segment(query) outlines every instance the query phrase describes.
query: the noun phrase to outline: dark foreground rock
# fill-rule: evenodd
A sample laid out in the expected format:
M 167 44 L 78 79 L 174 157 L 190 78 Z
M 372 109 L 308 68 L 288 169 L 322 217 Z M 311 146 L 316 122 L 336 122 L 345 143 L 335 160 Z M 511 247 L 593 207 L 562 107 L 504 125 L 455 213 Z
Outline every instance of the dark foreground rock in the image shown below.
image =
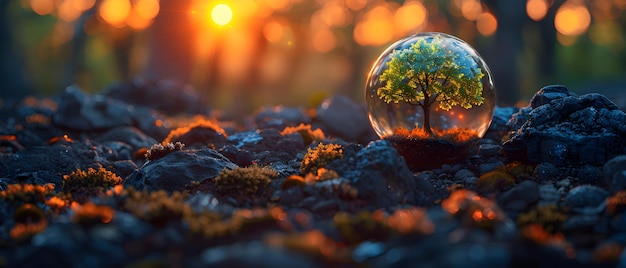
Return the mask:
M 602 95 L 592 93 L 577 97 L 563 86 L 549 86 L 541 89 L 531 100 L 530 106 L 522 109 L 514 115 L 509 123 L 512 128 L 517 128 L 509 140 L 503 144 L 511 157 L 525 162 L 529 161 L 537 163 L 548 162 L 558 165 L 570 163 L 601 165 L 613 157 L 625 153 L 626 135 L 626 115 L 618 106 Z

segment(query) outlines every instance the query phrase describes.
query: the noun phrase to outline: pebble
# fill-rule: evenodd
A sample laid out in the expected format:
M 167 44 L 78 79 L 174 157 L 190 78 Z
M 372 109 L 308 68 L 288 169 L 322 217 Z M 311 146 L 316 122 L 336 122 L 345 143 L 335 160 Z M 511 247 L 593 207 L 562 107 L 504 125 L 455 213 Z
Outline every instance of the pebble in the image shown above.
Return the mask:
M 554 180 L 558 174 L 559 172 L 558 168 L 556 168 L 556 166 L 551 163 L 547 162 L 544 162 L 537 165 L 534 171 L 535 176 L 541 181 L 547 181 Z
M 605 199 L 609 196 L 608 192 L 602 188 L 596 186 L 590 185 L 581 185 L 571 189 L 565 198 L 565 205 L 572 207 L 572 210 L 577 211 L 587 209 L 591 209 L 595 208 L 604 203 Z
M 611 193 L 614 193 L 621 190 L 626 189 L 626 155 L 621 155 L 613 158 L 603 165 L 603 173 L 604 179 Z
M 557 204 L 560 199 L 560 195 L 557 189 L 556 188 L 553 184 L 545 184 L 540 186 L 539 185 L 540 204 L 542 205 L 553 204 Z
M 492 171 L 499 167 L 505 165 L 500 161 L 495 161 L 497 162 L 481 164 L 479 167 L 479 170 L 480 174 L 484 174 L 488 172 Z
M 502 148 L 498 145 L 492 144 L 480 144 L 479 147 L 478 154 L 483 157 L 490 157 L 494 156 L 498 154 L 498 151 Z

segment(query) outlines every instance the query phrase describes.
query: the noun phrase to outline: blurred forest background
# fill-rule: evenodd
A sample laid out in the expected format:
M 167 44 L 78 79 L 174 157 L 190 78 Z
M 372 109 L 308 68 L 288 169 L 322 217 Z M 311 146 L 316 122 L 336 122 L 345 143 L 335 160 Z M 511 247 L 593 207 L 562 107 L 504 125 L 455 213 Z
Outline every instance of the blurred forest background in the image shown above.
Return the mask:
M 357 101 L 363 101 L 364 83 L 372 63 L 388 45 L 408 35 L 424 31 L 438 31 L 458 36 L 477 48 L 492 70 L 500 105 L 522 104 L 542 85 L 560 83 L 579 93 L 591 91 L 604 93 L 624 107 L 626 83 L 626 56 L 624 52 L 626 27 L 626 0 L 309 0 L 0 0 L 0 88 L 2 97 L 18 97 L 27 94 L 51 95 L 74 83 L 87 92 L 100 92 L 114 83 L 128 82 L 138 77 L 153 79 L 171 79 L 192 85 L 205 96 L 208 106 L 229 110 L 236 106 L 239 113 L 248 112 L 264 105 L 316 105 L 326 97 L 337 94 L 347 95 Z

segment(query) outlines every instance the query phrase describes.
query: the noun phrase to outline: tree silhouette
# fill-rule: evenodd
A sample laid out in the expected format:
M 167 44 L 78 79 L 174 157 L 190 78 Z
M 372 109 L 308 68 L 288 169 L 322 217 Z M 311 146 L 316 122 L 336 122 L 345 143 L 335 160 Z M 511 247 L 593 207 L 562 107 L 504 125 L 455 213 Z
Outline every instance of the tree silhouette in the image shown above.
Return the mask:
M 446 43 L 438 36 L 418 40 L 408 48 L 400 50 L 395 50 L 391 53 L 387 68 L 380 77 L 381 82 L 385 82 L 385 85 L 377 89 L 377 95 L 387 103 L 404 101 L 412 105 L 420 106 L 423 110 L 423 128 L 427 134 L 433 135 L 430 123 L 430 110 L 436 101 L 440 109 L 448 111 L 454 106 L 458 105 L 466 109 L 470 108 L 474 105 L 482 105 L 484 99 L 482 95 L 483 84 L 481 80 L 484 75 L 474 59 L 460 46 L 451 42 Z

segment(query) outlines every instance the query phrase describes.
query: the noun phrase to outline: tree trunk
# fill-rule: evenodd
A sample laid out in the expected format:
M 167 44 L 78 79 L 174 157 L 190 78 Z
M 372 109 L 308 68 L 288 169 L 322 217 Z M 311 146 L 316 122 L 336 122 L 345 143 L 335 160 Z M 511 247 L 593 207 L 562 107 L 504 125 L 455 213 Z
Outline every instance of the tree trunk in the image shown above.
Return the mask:
M 433 136 L 433 134 L 430 123 L 430 108 L 431 104 L 430 101 L 430 97 L 424 90 L 423 92 L 424 96 L 424 100 L 422 105 L 421 106 L 423 110 L 423 118 L 424 116 L 423 123 L 423 127 L 425 131 L 429 136 Z

